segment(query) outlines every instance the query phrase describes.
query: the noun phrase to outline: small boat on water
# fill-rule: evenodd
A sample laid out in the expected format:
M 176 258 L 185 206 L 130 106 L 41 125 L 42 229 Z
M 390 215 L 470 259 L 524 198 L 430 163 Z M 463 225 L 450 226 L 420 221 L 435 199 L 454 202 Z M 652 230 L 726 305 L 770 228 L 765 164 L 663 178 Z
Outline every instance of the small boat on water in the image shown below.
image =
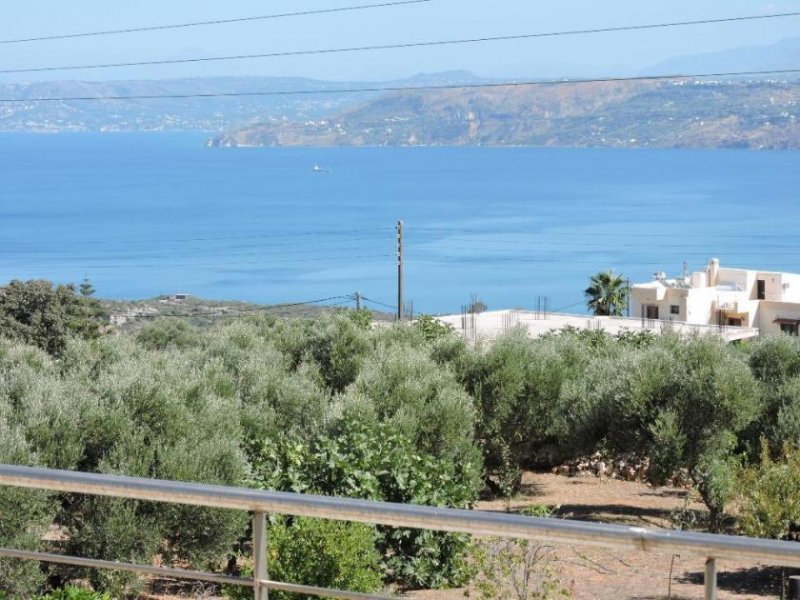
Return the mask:
M 322 167 L 317 164 L 315 164 L 312 169 L 313 172 L 318 173 L 331 173 L 333 169 Z

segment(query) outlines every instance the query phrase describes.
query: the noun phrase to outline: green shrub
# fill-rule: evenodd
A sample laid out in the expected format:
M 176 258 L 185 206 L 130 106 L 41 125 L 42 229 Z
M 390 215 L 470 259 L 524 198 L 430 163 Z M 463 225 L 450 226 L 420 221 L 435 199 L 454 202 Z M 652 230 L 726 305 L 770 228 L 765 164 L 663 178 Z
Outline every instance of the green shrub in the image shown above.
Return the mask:
M 475 410 L 473 401 L 458 383 L 453 374 L 437 365 L 424 350 L 397 346 L 391 346 L 377 349 L 365 363 L 357 379 L 340 399 L 338 408 L 346 413 L 359 414 L 359 419 L 390 424 L 414 443 L 416 447 L 433 455 L 453 459 L 458 456 L 471 461 L 475 450 L 474 436 Z
M 346 312 L 347 317 L 353 321 L 358 327 L 364 330 L 368 330 L 371 328 L 373 321 L 373 315 L 370 310 L 364 308 Z
M 374 528 L 364 524 L 304 518 L 277 518 L 268 527 L 268 557 L 270 578 L 276 581 L 301 584 L 347 591 L 367 593 L 379 591 L 384 585 L 379 555 L 375 547 L 376 532 Z M 249 600 L 253 593 L 251 589 L 238 586 L 225 586 L 224 590 L 226 597 L 236 600 Z M 278 591 L 270 591 L 270 598 L 285 600 L 312 597 Z M 252 567 L 248 566 L 242 570 L 248 576 L 252 576 Z
M 162 317 L 142 328 L 136 335 L 137 342 L 147 349 L 154 350 L 162 350 L 171 347 L 181 349 L 195 346 L 201 341 L 197 329 L 183 319 L 177 318 Z
M 683 375 L 682 366 L 676 358 L 662 348 L 649 347 L 642 349 L 624 348 L 617 354 L 596 356 L 581 375 L 564 386 L 561 401 L 568 425 L 564 437 L 572 443 L 576 453 L 590 453 L 602 445 L 617 453 L 642 452 L 650 446 L 650 426 L 661 408 L 670 404 L 679 392 Z
M 56 507 L 44 492 L 12 487 L 1 486 L 0 491 L 0 547 L 4 547 L 23 550 L 40 550 L 42 546 L 41 539 L 54 519 Z M 34 596 L 44 582 L 44 574 L 37 562 L 11 559 L 0 559 L 0 596 L 12 600 L 27 600 Z M 7 423 L 0 418 L 0 463 L 31 465 L 35 464 L 34 455 L 18 429 L 11 429 Z
M 422 314 L 416 319 L 416 327 L 424 339 L 430 341 L 436 340 L 448 336 L 454 332 L 453 326 L 443 322 L 429 315 Z
M 756 420 L 762 409 L 758 385 L 746 364 L 742 354 L 719 339 L 708 336 L 692 338 L 684 341 L 665 340 L 675 354 L 683 374 L 679 386 L 674 395 L 658 414 L 651 429 L 653 436 L 649 453 L 657 459 L 668 457 L 670 465 L 651 465 L 650 477 L 654 483 L 664 483 L 670 467 L 687 468 L 708 510 L 712 530 L 716 531 L 720 526 L 725 506 L 732 496 L 735 481 L 734 476 L 738 459 L 736 452 L 741 447 L 747 427 Z
M 339 316 L 319 320 L 313 325 L 308 338 L 308 353 L 319 366 L 321 374 L 326 384 L 334 393 L 341 392 L 356 379 L 362 364 L 371 349 L 364 330 L 351 320 L 346 317 Z
M 781 539 L 790 539 L 791 534 L 796 538 L 800 532 L 800 476 L 800 449 L 785 446 L 782 459 L 773 461 L 766 443 L 764 442 L 760 465 L 746 469 L 741 477 L 740 488 L 741 501 L 740 508 L 740 525 L 743 532 L 751 536 Z
M 308 440 L 283 437 L 263 441 L 254 466 L 257 486 L 269 489 L 397 502 L 466 508 L 476 500 L 480 470 L 479 458 L 437 456 L 424 452 L 389 423 L 364 423 L 351 416 L 340 421 L 328 435 Z M 465 572 L 464 554 L 467 543 L 464 536 L 425 531 L 381 528 L 378 547 L 392 579 L 413 587 L 455 584 L 463 581 Z
M 74 335 L 89 338 L 99 337 L 99 328 L 105 320 L 98 303 L 94 298 L 78 296 L 73 285 L 59 285 L 54 288 L 51 282 L 44 280 L 33 280 L 25 282 L 14 280 L 4 287 L 0 288 L 0 336 L 14 339 L 36 346 L 54 356 L 62 355 L 70 336 Z
M 749 359 L 749 364 L 753 374 L 758 380 L 771 386 L 777 386 L 796 376 L 800 375 L 800 340 L 796 337 L 784 335 L 778 335 L 765 338 L 756 342 L 752 347 Z
M 197 352 L 164 351 L 142 352 L 105 362 L 90 382 L 80 370 L 68 371 L 54 389 L 39 402 L 37 386 L 29 386 L 27 408 L 21 415 L 31 444 L 49 466 L 145 477 L 237 485 L 243 481 L 248 466 L 242 450 L 237 398 L 220 397 Z M 150 562 L 157 553 L 168 563 L 178 562 L 199 565 L 220 560 L 244 530 L 246 515 L 236 512 L 158 503 L 133 502 L 106 498 L 64 495 L 57 521 L 66 531 L 65 549 L 71 553 L 112 560 Z M 140 589 L 140 581 L 134 575 L 99 571 L 87 575 L 98 588 L 122 596 Z M 64 579 L 86 571 L 61 568 Z
M 112 595 L 105 593 L 99 593 L 83 588 L 72 586 L 69 586 L 53 591 L 39 598 L 39 600 L 113 600 Z
M 470 360 L 460 360 L 460 375 L 465 387 L 475 400 L 478 411 L 477 422 L 478 438 L 484 450 L 487 468 L 515 471 L 524 466 L 532 466 L 557 460 L 556 454 L 566 447 L 571 434 L 570 416 L 575 407 L 562 406 L 560 398 L 564 387 L 583 370 L 588 358 L 583 351 L 583 343 L 575 337 L 564 335 L 531 341 L 523 332 L 513 332 L 500 338 L 485 351 L 479 353 Z

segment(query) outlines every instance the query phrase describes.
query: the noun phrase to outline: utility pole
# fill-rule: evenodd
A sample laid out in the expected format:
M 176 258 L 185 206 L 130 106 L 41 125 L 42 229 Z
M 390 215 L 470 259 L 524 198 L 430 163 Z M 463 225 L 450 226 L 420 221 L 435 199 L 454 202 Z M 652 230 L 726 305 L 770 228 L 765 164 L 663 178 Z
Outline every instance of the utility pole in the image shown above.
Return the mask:
M 403 221 L 401 220 L 397 222 L 397 274 L 398 278 L 397 285 L 397 291 L 398 295 L 397 300 L 397 317 L 398 321 L 402 321 L 404 317 L 404 292 L 403 281 L 404 277 L 403 252 Z
M 361 310 L 362 306 L 362 297 L 360 291 L 356 291 L 355 294 L 356 310 Z

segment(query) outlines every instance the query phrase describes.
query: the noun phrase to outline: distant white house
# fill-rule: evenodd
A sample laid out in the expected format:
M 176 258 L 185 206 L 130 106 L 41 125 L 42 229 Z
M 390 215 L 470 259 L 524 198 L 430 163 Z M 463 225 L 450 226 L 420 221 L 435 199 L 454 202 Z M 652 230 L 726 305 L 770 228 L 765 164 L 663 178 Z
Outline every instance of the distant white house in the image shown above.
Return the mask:
M 636 318 L 728 327 L 757 328 L 762 336 L 783 332 L 797 336 L 800 330 L 800 274 L 727 268 L 721 267 L 718 259 L 711 259 L 706 269 L 678 278 L 668 278 L 662 273 L 657 273 L 652 282 L 633 285 L 631 289 L 631 316 Z

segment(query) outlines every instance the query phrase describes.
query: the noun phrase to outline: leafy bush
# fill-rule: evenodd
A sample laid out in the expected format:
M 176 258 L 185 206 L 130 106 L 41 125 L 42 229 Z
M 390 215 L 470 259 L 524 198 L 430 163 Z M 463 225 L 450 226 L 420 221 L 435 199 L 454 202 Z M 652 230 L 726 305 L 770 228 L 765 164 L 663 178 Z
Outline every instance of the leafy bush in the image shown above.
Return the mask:
M 54 517 L 56 507 L 44 492 L 2 486 L 0 490 L 0 547 L 28 550 L 40 550 L 42 545 L 41 539 Z M 0 598 L 11 600 L 26 600 L 32 597 L 44 582 L 44 576 L 38 564 L 32 561 L 25 561 L 10 559 L 0 559 Z M 18 429 L 11 429 L 4 420 L 0 418 L 0 463 L 33 465 L 34 461 L 33 453 Z
M 76 295 L 74 285 L 59 285 L 54 288 L 51 282 L 44 280 L 33 280 L 25 282 L 14 280 L 0 290 L 0 335 L 36 346 L 57 357 L 62 354 L 71 335 L 91 338 L 99 336 L 99 329 L 105 320 L 98 302 L 93 298 Z
M 345 317 L 338 317 L 321 320 L 315 324 L 308 337 L 308 349 L 310 354 L 319 366 L 321 374 L 327 386 L 334 392 L 341 392 L 356 379 L 362 364 L 369 352 L 370 346 L 363 329 L 352 320 Z
M 787 539 L 800 537 L 800 464 L 800 449 L 785 446 L 783 457 L 776 461 L 772 460 L 766 442 L 763 447 L 760 465 L 745 470 L 741 478 L 740 491 L 741 496 L 740 517 L 740 525 L 745 535 L 781 539 Z
M 418 317 L 416 321 L 416 327 L 424 339 L 429 341 L 436 340 L 449 335 L 455 330 L 451 325 L 438 320 L 430 315 L 423 314 Z
M 582 342 L 572 337 L 564 336 L 532 341 L 520 332 L 513 332 L 497 340 L 492 346 L 469 361 L 460 360 L 460 376 L 466 389 L 474 397 L 478 412 L 477 423 L 478 437 L 483 447 L 488 468 L 514 472 L 522 467 L 551 462 L 557 458 L 553 454 L 567 445 L 562 442 L 570 436 L 569 414 L 560 403 L 562 388 L 582 371 L 588 358 L 582 351 Z
M 337 408 L 346 413 L 359 415 L 359 419 L 382 423 L 387 422 L 412 441 L 417 448 L 434 456 L 476 464 L 477 460 L 474 438 L 475 410 L 473 401 L 458 383 L 454 375 L 434 362 L 425 350 L 392 345 L 385 347 L 379 347 L 365 363 L 356 380 L 339 399 Z
M 596 356 L 587 366 L 581 375 L 564 386 L 561 403 L 568 425 L 564 435 L 572 444 L 576 453 L 591 453 L 601 444 L 618 453 L 643 452 L 650 446 L 650 426 L 661 408 L 671 403 L 679 392 L 683 376 L 682 364 L 670 352 L 658 347 L 648 347 L 643 349 L 623 349 L 617 354 Z
M 697 337 L 679 343 L 669 339 L 683 375 L 675 394 L 661 410 L 651 426 L 652 442 L 649 452 L 657 460 L 668 458 L 668 464 L 660 464 L 654 461 L 650 476 L 655 483 L 664 483 L 671 468 L 682 467 L 688 470 L 709 512 L 711 530 L 718 531 L 725 506 L 732 496 L 734 488 L 737 458 L 735 454 L 746 429 L 758 416 L 762 408 L 758 386 L 746 365 L 743 355 L 720 340 L 710 337 Z
M 69 586 L 53 591 L 39 598 L 39 600 L 113 600 L 112 595 L 105 593 L 99 593 L 83 588 L 72 586 Z
M 796 376 L 800 375 L 800 339 L 792 336 L 782 335 L 778 336 L 771 336 L 758 341 L 753 345 L 749 359 L 749 364 L 753 374 L 758 380 L 771 386 L 777 386 Z
M 367 593 L 379 591 L 383 586 L 383 575 L 375 542 L 376 533 L 374 528 L 364 524 L 316 519 L 298 518 L 290 519 L 278 518 L 269 526 L 268 541 L 270 578 L 277 581 L 350 591 Z M 252 596 L 252 589 L 237 586 L 225 586 L 225 595 L 235 600 L 249 600 Z M 288 600 L 298 595 L 279 591 L 270 591 L 270 597 L 279 600 Z M 252 575 L 252 566 L 243 570 L 248 575 Z
M 476 481 L 480 471 L 479 460 L 456 460 L 423 452 L 408 438 L 388 423 L 371 424 L 361 422 L 351 417 L 342 419 L 327 435 L 311 440 L 292 439 L 285 437 L 264 441 L 255 457 L 254 467 L 257 486 L 271 489 L 407 503 L 467 508 L 476 498 L 477 488 Z M 467 543 L 464 536 L 425 531 L 379 528 L 378 548 L 392 579 L 410 586 L 438 586 L 463 582 L 465 573 L 464 554 Z
M 373 322 L 373 314 L 369 309 L 360 309 L 346 312 L 347 317 L 353 321 L 358 327 L 365 330 L 369 330 Z
M 181 349 L 195 346 L 201 341 L 197 329 L 183 319 L 164 317 L 158 319 L 142 328 L 136 335 L 136 341 L 149 350 L 161 350 L 171 347 Z

